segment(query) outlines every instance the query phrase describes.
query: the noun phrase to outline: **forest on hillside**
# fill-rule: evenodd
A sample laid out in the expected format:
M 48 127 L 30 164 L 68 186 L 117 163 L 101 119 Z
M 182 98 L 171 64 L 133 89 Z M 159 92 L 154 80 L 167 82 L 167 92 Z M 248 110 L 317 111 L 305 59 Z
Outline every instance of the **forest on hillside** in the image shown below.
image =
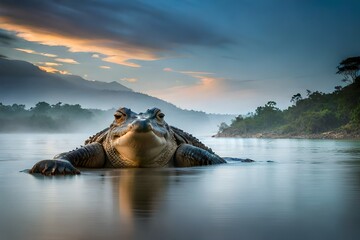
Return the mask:
M 46 102 L 39 102 L 33 107 L 26 109 L 26 106 L 22 104 L 5 105 L 0 102 L 0 132 L 67 132 L 77 130 L 76 132 L 81 132 L 81 128 L 87 129 L 91 123 L 95 124 L 98 115 L 104 115 L 105 111 L 85 109 L 78 104 L 74 104 L 74 105 L 59 103 L 51 105 Z
M 263 106 L 257 107 L 254 113 L 251 113 L 246 116 L 240 115 L 233 119 L 231 124 L 221 123 L 219 127 L 218 137 L 292 137 L 316 135 L 322 137 L 359 137 L 360 129 L 360 57 L 350 57 L 340 62 L 337 73 L 344 77 L 343 82 L 349 84 L 344 87 L 336 86 L 334 92 L 326 94 L 318 91 L 313 91 L 307 90 L 307 95 L 305 98 L 299 93 L 292 96 L 290 101 L 294 104 L 283 111 L 276 107 L 276 102 L 270 101 Z

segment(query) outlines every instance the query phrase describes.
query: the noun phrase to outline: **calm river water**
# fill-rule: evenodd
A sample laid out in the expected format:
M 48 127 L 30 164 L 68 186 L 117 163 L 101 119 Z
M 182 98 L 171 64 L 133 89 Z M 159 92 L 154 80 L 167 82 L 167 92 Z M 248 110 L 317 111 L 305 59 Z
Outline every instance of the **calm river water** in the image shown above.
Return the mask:
M 0 142 L 0 240 L 23 239 L 45 240 L 58 239 L 257 239 L 360 239 L 360 141 L 318 140 L 226 139 L 200 138 L 221 156 L 249 158 L 256 160 L 255 164 L 234 162 L 218 166 L 172 169 L 150 169 L 84 170 L 80 176 L 64 176 L 52 177 L 34 176 L 19 171 L 30 168 L 40 159 L 50 158 L 57 153 L 70 150 L 82 144 L 87 135 L 75 134 L 1 134 Z

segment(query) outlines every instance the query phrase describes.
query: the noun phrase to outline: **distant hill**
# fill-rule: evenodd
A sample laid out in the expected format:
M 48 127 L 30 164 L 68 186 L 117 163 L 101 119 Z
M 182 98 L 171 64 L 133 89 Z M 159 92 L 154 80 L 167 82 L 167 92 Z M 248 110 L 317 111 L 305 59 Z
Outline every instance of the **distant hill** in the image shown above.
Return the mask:
M 58 76 L 64 80 L 65 80 L 78 87 L 84 88 L 88 88 L 98 90 L 120 91 L 132 91 L 132 89 L 128 88 L 121 84 L 115 81 L 109 82 L 110 83 L 98 81 L 92 81 L 86 80 L 79 76 L 73 75 L 69 75 L 57 74 Z
M 0 60 L 0 101 L 4 104 L 24 104 L 28 106 L 32 106 L 39 102 L 44 101 L 53 104 L 60 102 L 72 104 L 80 104 L 83 108 L 98 109 L 110 109 L 122 106 L 128 107 L 137 112 L 145 111 L 147 108 L 157 107 L 163 110 L 166 115 L 167 122 L 178 127 L 201 134 L 209 134 L 216 132 L 217 126 L 221 122 L 228 122 L 234 115 L 217 115 L 207 114 L 203 112 L 183 110 L 170 103 L 148 95 L 136 92 L 116 82 L 107 83 L 98 81 L 89 81 L 74 75 L 66 75 L 49 73 L 42 70 L 30 63 L 24 61 L 7 59 L 3 57 Z
M 1 100 L 11 103 L 16 102 L 20 102 L 28 104 L 33 104 L 43 100 L 53 102 L 55 102 L 67 100 L 67 102 L 75 103 L 75 101 L 82 101 L 77 103 L 79 103 L 87 107 L 102 108 L 110 108 L 116 106 L 114 103 L 105 101 L 108 99 L 101 98 L 94 101 L 89 101 L 89 95 L 99 96 L 107 92 L 111 94 L 115 93 L 124 92 L 133 93 L 132 90 L 116 82 L 109 83 L 97 81 L 89 81 L 74 75 L 66 75 L 54 73 L 48 73 L 42 70 L 30 63 L 23 61 L 0 58 L 0 88 Z

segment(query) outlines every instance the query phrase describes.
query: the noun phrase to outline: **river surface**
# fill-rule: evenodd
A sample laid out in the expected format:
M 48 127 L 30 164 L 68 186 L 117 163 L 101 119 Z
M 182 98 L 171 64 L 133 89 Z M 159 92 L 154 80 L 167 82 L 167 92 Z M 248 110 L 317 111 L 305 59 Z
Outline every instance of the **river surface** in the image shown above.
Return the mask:
M 61 239 L 260 239 L 360 239 L 360 141 L 330 140 L 217 139 L 205 137 L 200 139 L 221 156 L 249 158 L 256 160 L 255 163 L 232 162 L 228 164 L 206 167 L 162 169 L 151 169 L 83 170 L 81 175 L 49 177 L 31 175 L 20 171 L 29 168 L 40 159 L 52 158 L 57 153 L 70 150 L 82 144 L 87 135 L 78 134 L 0 134 L 0 240 L 25 239 L 44 240 Z

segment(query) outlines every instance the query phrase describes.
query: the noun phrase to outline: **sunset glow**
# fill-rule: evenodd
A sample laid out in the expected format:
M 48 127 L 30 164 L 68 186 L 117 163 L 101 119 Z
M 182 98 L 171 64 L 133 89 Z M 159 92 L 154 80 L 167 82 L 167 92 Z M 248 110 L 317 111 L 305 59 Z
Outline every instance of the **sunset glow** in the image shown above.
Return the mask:
M 123 46 L 123 43 L 109 40 L 80 38 L 76 36 L 68 36 L 49 30 L 44 31 L 44 30 L 29 26 L 23 25 L 19 25 L 6 18 L 0 17 L 0 28 L 8 31 L 16 33 L 17 36 L 31 42 L 34 42 L 50 46 L 62 46 L 67 47 L 69 52 L 80 52 L 99 53 L 105 56 L 102 60 L 106 62 L 109 62 L 131 67 L 141 67 L 139 65 L 128 61 L 131 59 L 146 61 L 155 60 L 157 59 L 153 53 L 144 49 L 138 49 L 131 46 Z M 33 50 L 19 49 L 17 50 L 37 54 Z M 56 55 L 47 55 L 49 57 L 56 57 Z M 75 63 L 73 60 L 67 63 Z
M 30 54 L 35 54 L 44 56 L 53 58 L 56 57 L 57 57 L 57 55 L 46 53 L 40 53 L 33 50 L 29 49 L 15 48 L 15 50 L 16 50 Z
M 73 59 L 59 58 L 57 58 L 53 60 L 64 63 L 73 64 L 80 64 L 78 62 Z
M 50 66 L 38 66 L 40 69 L 46 72 L 53 73 L 67 74 L 71 74 L 70 73 L 66 71 L 62 71 Z

